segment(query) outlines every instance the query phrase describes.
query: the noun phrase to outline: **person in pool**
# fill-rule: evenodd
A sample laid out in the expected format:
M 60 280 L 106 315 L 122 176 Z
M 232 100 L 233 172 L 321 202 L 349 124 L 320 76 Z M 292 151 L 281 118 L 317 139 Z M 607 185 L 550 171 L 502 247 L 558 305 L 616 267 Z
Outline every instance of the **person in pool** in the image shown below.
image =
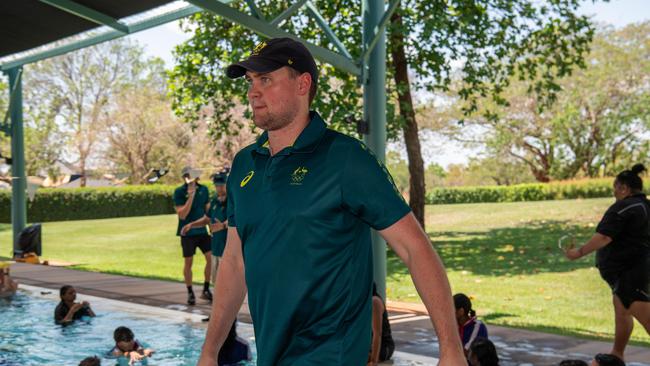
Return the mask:
M 6 298 L 11 297 L 17 292 L 18 284 L 14 281 L 13 281 L 10 275 L 9 262 L 0 262 L 0 298 Z
M 95 317 L 95 314 L 87 301 L 79 302 L 75 302 L 76 298 L 76 291 L 73 286 L 65 285 L 60 288 L 60 296 L 61 300 L 54 312 L 55 323 L 61 325 L 66 325 L 85 316 L 91 317 Z
M 93 357 L 88 357 L 83 360 L 79 363 L 79 366 L 101 366 L 101 360 L 96 356 L 91 356 Z
M 132 365 L 138 361 L 142 361 L 142 364 L 146 364 L 146 358 L 150 357 L 155 351 L 142 342 L 135 339 L 134 334 L 128 327 L 121 326 L 115 329 L 113 337 L 114 337 L 115 345 L 110 352 L 110 355 L 118 358 L 118 365 L 127 364 Z

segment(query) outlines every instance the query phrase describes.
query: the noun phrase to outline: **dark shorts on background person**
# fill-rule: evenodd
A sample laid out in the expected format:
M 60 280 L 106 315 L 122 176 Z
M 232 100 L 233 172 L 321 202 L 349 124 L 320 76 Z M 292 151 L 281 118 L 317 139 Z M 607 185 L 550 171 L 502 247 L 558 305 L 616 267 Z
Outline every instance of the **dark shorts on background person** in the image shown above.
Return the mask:
M 183 257 L 193 257 L 196 251 L 197 246 L 201 251 L 203 253 L 209 252 L 211 249 L 211 237 L 208 235 L 197 235 L 193 236 L 181 236 L 181 242 Z
M 608 284 L 612 290 L 612 293 L 616 295 L 621 301 L 625 308 L 629 308 L 634 301 L 650 302 L 650 260 L 645 261 L 647 262 L 638 264 L 623 271 L 611 272 L 601 272 L 601 276 Z

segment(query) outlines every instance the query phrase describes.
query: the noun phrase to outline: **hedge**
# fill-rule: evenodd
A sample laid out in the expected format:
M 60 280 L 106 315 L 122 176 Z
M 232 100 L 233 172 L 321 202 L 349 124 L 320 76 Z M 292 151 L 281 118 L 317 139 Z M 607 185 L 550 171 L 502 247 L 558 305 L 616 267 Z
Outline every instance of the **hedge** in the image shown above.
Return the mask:
M 170 214 L 174 213 L 172 197 L 175 186 L 157 185 L 143 186 L 112 187 L 98 188 L 38 189 L 34 201 L 28 201 L 28 222 L 41 222 L 75 220 Z M 440 204 L 529 201 L 606 197 L 612 196 L 612 178 L 560 182 L 544 184 L 524 184 L 508 186 L 455 187 L 430 189 L 426 198 L 427 204 Z M 10 190 L 0 190 L 0 223 L 9 223 L 11 195 Z
M 612 186 L 613 178 L 602 178 L 598 179 L 581 180 L 547 183 L 520 184 L 509 186 L 489 186 L 434 188 L 429 190 L 426 197 L 426 204 L 445 204 L 468 203 L 501 202 L 533 201 L 608 197 L 612 196 Z
M 136 186 L 116 187 L 39 189 L 36 193 L 34 200 L 27 202 L 27 213 L 29 222 L 40 222 L 93 219 L 166 214 L 174 213 L 172 197 L 175 186 L 151 185 L 149 186 Z M 0 190 L 0 222 L 9 224 L 11 216 L 10 212 L 11 192 L 7 190 Z

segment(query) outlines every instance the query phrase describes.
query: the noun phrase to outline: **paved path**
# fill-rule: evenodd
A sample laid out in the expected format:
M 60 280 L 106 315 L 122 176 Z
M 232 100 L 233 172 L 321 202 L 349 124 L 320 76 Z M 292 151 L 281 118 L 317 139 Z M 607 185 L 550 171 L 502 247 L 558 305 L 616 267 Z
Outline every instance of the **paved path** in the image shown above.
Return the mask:
M 185 306 L 186 292 L 182 283 L 72 270 L 59 267 L 15 263 L 12 267 L 12 275 L 21 283 L 56 290 L 63 284 L 73 285 L 80 293 L 95 296 L 205 315 L 210 311 L 209 303 L 197 299 L 197 306 Z M 555 365 L 561 360 L 567 358 L 580 358 L 588 361 L 595 353 L 606 352 L 612 347 L 609 343 L 575 338 L 491 325 L 489 328 L 491 340 L 496 344 L 503 366 L 518 365 Z M 438 356 L 437 343 L 428 317 L 424 314 L 422 305 L 388 302 L 393 333 L 400 358 L 412 360 L 412 365 L 426 365 L 428 361 Z M 650 348 L 629 346 L 626 355 L 629 366 L 650 366 Z M 250 314 L 245 301 L 238 316 L 241 321 L 250 322 Z

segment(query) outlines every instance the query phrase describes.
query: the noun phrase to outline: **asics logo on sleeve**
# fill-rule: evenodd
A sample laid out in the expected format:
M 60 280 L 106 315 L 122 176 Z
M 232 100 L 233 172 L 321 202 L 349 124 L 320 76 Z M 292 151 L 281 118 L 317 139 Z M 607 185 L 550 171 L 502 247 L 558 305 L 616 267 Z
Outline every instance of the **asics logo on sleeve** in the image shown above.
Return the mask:
M 240 183 L 240 187 L 244 187 L 250 180 L 253 176 L 254 175 L 254 171 L 250 171 L 242 180 Z

